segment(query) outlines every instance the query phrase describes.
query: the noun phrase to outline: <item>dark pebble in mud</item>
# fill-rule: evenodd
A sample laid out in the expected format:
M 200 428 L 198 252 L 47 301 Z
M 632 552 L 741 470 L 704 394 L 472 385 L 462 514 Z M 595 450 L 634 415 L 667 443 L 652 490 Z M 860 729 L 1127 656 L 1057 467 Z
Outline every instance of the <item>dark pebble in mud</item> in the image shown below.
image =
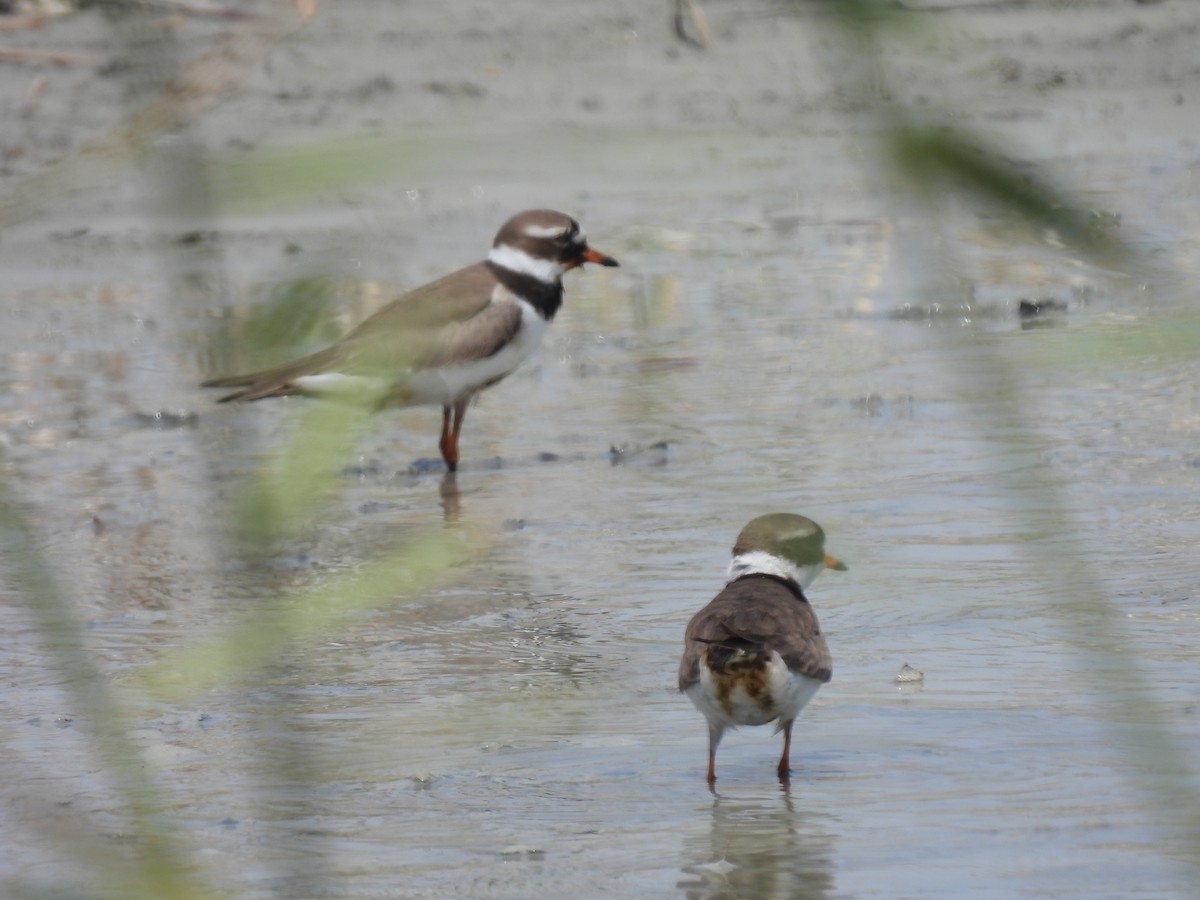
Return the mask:
M 407 475 L 414 476 L 446 472 L 446 467 L 443 460 L 435 458 L 419 458 L 408 466 Z M 487 459 L 470 461 L 459 465 L 459 471 L 465 470 L 498 470 L 504 468 L 504 460 L 500 457 L 492 457 Z
M 73 718 L 65 716 L 55 716 L 51 723 L 55 727 L 61 729 L 69 728 L 73 723 Z M 43 724 L 43 718 L 39 716 L 26 720 L 25 724 L 35 727 L 41 727 Z
M 430 458 L 419 458 L 410 464 L 407 471 L 411 475 L 419 475 L 445 471 L 446 467 L 444 461 L 440 459 Z
M 1064 301 L 1050 298 L 1044 298 L 1035 300 L 1021 299 L 1018 306 L 1018 315 L 1022 318 L 1030 318 L 1050 314 L 1066 314 L 1068 307 Z
M 515 860 L 540 860 L 545 858 L 545 851 L 541 848 L 533 846 L 519 845 L 514 845 L 502 849 L 497 852 L 497 856 L 501 859 L 510 861 Z
M 176 243 L 183 246 L 209 246 L 217 244 L 219 240 L 219 233 L 212 230 L 194 230 L 180 234 L 176 239 Z
M 438 95 L 457 98 L 482 99 L 488 94 L 483 86 L 472 82 L 463 81 L 459 82 L 434 81 L 424 84 L 425 89 L 429 92 Z
M 667 460 L 668 442 L 660 441 L 650 445 L 611 445 L 609 452 L 612 465 L 637 464 L 656 466 L 666 465 Z
M 344 468 L 342 473 L 344 477 L 351 478 L 358 478 L 377 477 L 381 471 L 381 467 L 378 460 L 373 459 L 365 463 L 348 466 Z
M 317 561 L 306 553 L 302 552 L 296 554 L 277 558 L 270 561 L 267 564 L 270 568 L 278 570 L 291 570 L 318 565 Z

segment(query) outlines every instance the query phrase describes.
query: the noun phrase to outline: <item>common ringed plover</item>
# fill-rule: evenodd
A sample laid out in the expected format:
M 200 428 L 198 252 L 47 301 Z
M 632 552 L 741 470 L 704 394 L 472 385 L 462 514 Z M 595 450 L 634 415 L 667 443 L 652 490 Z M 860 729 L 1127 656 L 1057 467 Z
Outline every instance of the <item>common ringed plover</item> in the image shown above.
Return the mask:
M 679 688 L 707 718 L 709 731 L 708 783 L 715 783 L 715 754 L 725 729 L 742 725 L 760 725 L 776 721 L 785 738 L 777 770 L 780 780 L 788 780 L 792 725 L 796 717 L 822 684 L 831 680 L 831 657 L 816 616 L 803 592 L 823 569 L 846 570 L 846 566 L 825 552 L 823 530 L 812 520 L 796 514 L 776 513 L 758 517 L 747 524 L 735 542 L 725 588 L 688 623 L 679 671 Z
M 589 247 L 583 230 L 573 218 L 558 211 L 541 209 L 519 212 L 500 228 L 487 259 L 408 292 L 389 303 L 331 347 L 273 369 L 209 380 L 201 386 L 239 388 L 218 402 L 245 401 L 291 395 L 362 398 L 376 407 L 440 404 L 444 410 L 439 448 L 449 472 L 455 472 L 459 461 L 458 438 L 468 404 L 476 394 L 512 373 L 536 348 L 563 301 L 563 274 L 588 262 L 615 268 L 618 261 Z

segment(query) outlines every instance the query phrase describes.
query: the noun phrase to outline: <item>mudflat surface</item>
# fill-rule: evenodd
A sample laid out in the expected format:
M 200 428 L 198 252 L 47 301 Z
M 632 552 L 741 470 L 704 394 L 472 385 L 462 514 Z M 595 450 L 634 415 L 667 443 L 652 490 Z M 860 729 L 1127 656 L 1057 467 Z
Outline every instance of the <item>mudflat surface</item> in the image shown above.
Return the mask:
M 713 46 L 702 52 L 675 37 L 668 3 L 515 3 L 329 3 L 300 28 L 291 5 L 247 5 L 286 24 L 151 15 L 129 22 L 91 10 L 0 35 L 0 46 L 89 57 L 63 66 L 0 58 L 0 438 L 5 476 L 82 624 L 89 657 L 128 706 L 128 725 L 200 879 L 241 896 L 685 896 L 690 897 L 1193 896 L 1200 881 L 1185 792 L 1197 784 L 1196 549 L 1200 536 L 1196 276 L 1200 10 L 1186 1 L 916 4 L 871 67 L 828 19 L 806 4 L 705 2 Z M 197 382 L 251 363 L 254 315 L 293 279 L 328 275 L 343 289 L 276 353 L 300 352 L 333 338 L 392 294 L 478 259 L 507 215 L 533 205 L 567 210 L 622 267 L 568 275 L 567 301 L 537 356 L 469 411 L 454 502 L 436 472 L 409 471 L 412 460 L 436 454 L 437 410 L 383 414 L 358 444 L 332 505 L 276 558 L 274 581 L 246 577 L 227 527 L 248 479 L 288 444 L 304 403 L 219 408 Z M 774 780 L 778 741 L 763 727 L 726 737 L 715 794 L 704 787 L 705 723 L 673 686 L 684 623 L 719 589 L 731 539 L 750 517 L 779 508 L 812 515 L 851 570 L 822 576 L 810 592 L 834 656 L 834 676 L 797 723 L 791 785 Z M 136 847 L 126 807 L 90 748 L 87 723 L 21 594 L 7 587 L 1 613 L 6 813 L 0 821 L 0 877 L 16 888 L 92 885 L 92 871 L 70 836 L 114 859 Z M 350 577 L 430 531 L 485 536 L 477 558 L 438 583 L 292 643 L 281 663 L 179 702 L 150 702 L 128 690 L 145 668 L 268 603 Z M 1143 266 L 1100 266 L 959 197 L 923 207 L 880 162 L 878 95 L 976 132 L 1119 227 Z M 192 78 L 185 127 L 129 133 L 180 67 Z M 1066 312 L 1023 322 L 1020 299 L 1056 300 Z M 926 673 L 919 688 L 894 683 L 905 662 Z

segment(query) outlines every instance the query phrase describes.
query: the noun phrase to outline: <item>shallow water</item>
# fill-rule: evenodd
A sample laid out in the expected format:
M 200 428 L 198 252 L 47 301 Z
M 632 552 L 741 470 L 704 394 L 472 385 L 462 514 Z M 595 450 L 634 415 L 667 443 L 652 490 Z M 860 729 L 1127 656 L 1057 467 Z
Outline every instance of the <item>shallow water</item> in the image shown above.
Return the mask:
M 1072 549 L 1058 534 L 1035 534 L 1046 498 L 1014 498 L 1003 480 L 1034 465 L 1061 477 L 1079 527 L 1075 539 L 1114 600 L 1118 643 L 1134 653 L 1169 729 L 1192 748 L 1197 738 L 1193 580 L 1196 364 L 1151 357 L 1058 364 L 1059 348 L 1111 327 L 1124 298 L 1073 307 L 1060 327 L 1025 332 L 1009 309 L 978 325 L 855 314 L 794 287 L 838 273 L 776 247 L 757 260 L 713 249 L 695 265 L 671 251 L 640 252 L 604 243 L 593 225 L 596 243 L 622 255 L 625 270 L 572 276 L 568 306 L 539 359 L 484 398 L 467 419 L 456 528 L 479 525 L 493 542 L 486 558 L 428 596 L 365 615 L 292 653 L 252 689 L 209 692 L 140 720 L 136 735 L 207 876 L 248 896 L 597 896 L 882 896 L 1185 893 L 1196 885 L 1159 813 L 1125 774 L 1134 764 L 1113 744 L 1102 701 L 1126 686 L 1098 683 L 1036 565 L 1030 542 Z M 88 330 L 64 324 L 54 379 L 12 380 L 8 396 L 40 411 L 38 422 L 10 429 L 10 449 L 41 526 L 77 575 L 90 645 L 116 677 L 265 600 L 239 584 L 211 540 L 225 494 L 284 433 L 290 404 L 215 411 L 193 392 L 194 428 L 134 429 L 124 403 L 89 374 Z M 835 677 L 800 719 L 791 787 L 772 776 L 779 739 L 763 728 L 731 734 L 721 747 L 716 794 L 703 785 L 704 722 L 672 688 L 683 623 L 718 588 L 732 534 L 755 513 L 796 509 L 818 518 L 851 571 L 825 575 L 810 592 L 834 651 Z M 310 583 L 359 564 L 376 548 L 444 519 L 438 475 L 404 476 L 408 461 L 432 451 L 437 412 L 416 410 L 382 416 L 361 447 L 367 474 L 345 479 L 343 495 L 320 527 L 281 560 L 294 584 Z M 55 673 L 10 608 L 7 675 L 11 750 L 42 803 L 57 798 L 119 833 L 119 815 L 86 758 Z M 989 390 L 970 384 L 971 358 L 986 347 L 1017 372 L 1036 429 L 1008 443 L 988 416 Z M 901 691 L 892 679 L 905 662 L 926 672 L 922 687 Z M 20 810 L 5 817 L 6 843 L 24 845 Z M 668 443 L 613 463 L 610 444 L 641 446 Z M 308 779 L 290 772 L 297 739 Z M 8 875 L 45 874 L 9 859 Z M 687 361 L 645 370 L 644 358 Z M 180 382 L 200 375 L 184 358 Z
M 1152 166 L 1143 136 L 1060 163 L 1129 222 L 1128 235 L 1165 273 L 1149 283 L 1070 260 L 1051 244 L 1010 244 L 1005 226 L 946 210 L 937 225 L 887 202 L 859 155 L 853 121 L 815 110 L 798 132 L 664 130 L 598 143 L 586 127 L 539 130 L 537 180 L 490 168 L 454 133 L 429 138 L 443 153 L 413 199 L 392 184 L 360 218 L 350 202 L 279 214 L 235 210 L 221 218 L 218 246 L 178 246 L 130 211 L 95 213 L 89 234 L 68 237 L 69 212 L 1 243 L 6 294 L 1 415 L 6 470 L 86 628 L 85 642 L 107 680 L 126 690 L 153 660 L 227 626 L 286 591 L 332 582 L 429 529 L 484 535 L 487 550 L 435 587 L 350 619 L 243 682 L 168 703 L 131 699 L 130 727 L 200 875 L 240 896 L 518 897 L 537 896 L 835 897 L 1182 896 L 1198 892 L 1200 859 L 1158 786 L 1194 782 L 1200 723 L 1195 587 L 1200 359 L 1185 339 L 1196 318 L 1186 283 L 1197 253 L 1188 165 L 1171 161 L 1174 131 L 1163 134 Z M 456 509 L 444 503 L 440 474 L 409 474 L 409 463 L 436 452 L 436 410 L 379 415 L 320 521 L 277 554 L 269 580 L 240 566 L 226 528 L 246 478 L 285 441 L 302 402 L 219 408 L 194 385 L 234 351 L 206 340 L 261 301 L 266 284 L 317 269 L 414 285 L 472 259 L 504 216 L 531 198 L 579 213 L 595 246 L 620 258 L 623 268 L 569 275 L 567 303 L 537 358 L 483 397 L 466 418 Z M 780 740 L 764 727 L 728 734 L 719 752 L 716 792 L 704 785 L 705 722 L 673 688 L 684 623 L 719 589 L 732 538 L 750 517 L 777 509 L 815 517 L 850 571 L 825 574 L 809 592 L 834 656 L 834 678 L 798 720 L 790 786 L 773 776 Z M 65 862 L 60 839 L 77 828 L 106 851 L 129 842 L 129 824 L 28 614 L 8 587 L 0 618 L 9 803 L 0 819 L 0 877 L 24 884 L 88 882 L 81 861 Z M 1054 296 L 1070 308 L 1043 327 L 1025 327 L 1015 307 L 1026 296 Z M 1178 777 L 1149 721 L 1183 747 L 1192 780 Z M 185 426 L 159 428 L 137 415 L 197 412 Z M 938 271 L 948 255 L 967 273 L 948 290 Z M 905 662 L 926 673 L 920 687 L 894 683 Z M 1033 147 L 1059 146 L 1032 124 Z

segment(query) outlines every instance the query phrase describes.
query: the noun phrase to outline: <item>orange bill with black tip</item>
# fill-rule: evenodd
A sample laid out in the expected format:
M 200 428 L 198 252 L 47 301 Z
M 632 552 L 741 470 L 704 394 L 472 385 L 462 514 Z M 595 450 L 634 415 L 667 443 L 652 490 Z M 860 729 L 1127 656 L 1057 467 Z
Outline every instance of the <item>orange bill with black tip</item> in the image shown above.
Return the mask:
M 582 261 L 596 264 L 608 267 L 616 267 L 620 265 L 617 260 L 589 247 L 582 255 Z

